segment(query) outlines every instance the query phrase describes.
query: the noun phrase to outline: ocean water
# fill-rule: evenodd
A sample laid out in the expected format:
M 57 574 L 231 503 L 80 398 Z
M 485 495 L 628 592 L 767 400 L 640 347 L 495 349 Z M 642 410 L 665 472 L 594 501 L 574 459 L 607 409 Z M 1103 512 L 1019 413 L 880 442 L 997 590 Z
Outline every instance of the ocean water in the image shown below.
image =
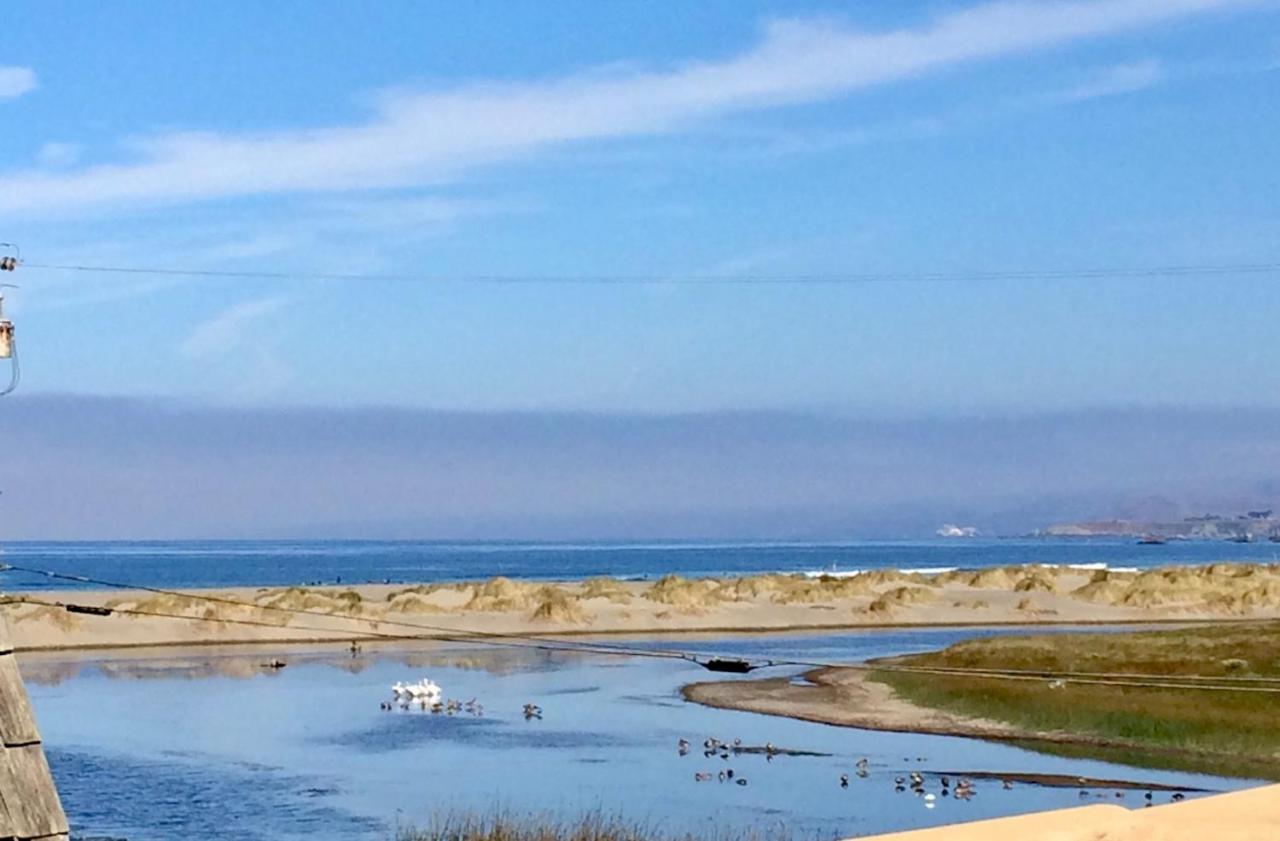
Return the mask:
M 474 543 L 411 541 L 20 542 L 4 544 L 0 562 L 109 580 L 160 587 L 280 586 L 312 583 L 427 582 L 488 578 L 499 575 L 530 579 L 574 579 L 603 575 L 642 579 L 672 573 L 685 576 L 736 575 L 771 572 L 843 572 L 887 568 L 931 570 L 1039 563 L 1144 568 L 1172 564 L 1196 564 L 1220 561 L 1280 562 L 1280 544 L 1189 541 L 1142 547 L 1132 540 L 1074 539 L 1012 540 L 955 540 L 824 543 Z M 10 571 L 0 574 L 0 588 L 8 590 L 67 589 L 75 584 Z
M 369 647 L 355 658 L 340 648 L 211 650 L 193 654 L 157 651 L 148 654 L 74 653 L 24 655 L 21 662 L 56 781 L 76 834 L 150 841 L 184 838 L 291 839 L 392 839 L 398 825 L 429 823 L 433 816 L 466 810 L 535 813 L 566 819 L 591 811 L 620 815 L 669 831 L 784 830 L 794 839 L 845 837 L 1096 802 L 1142 806 L 1141 791 L 1058 789 L 980 781 L 970 802 L 940 797 L 932 804 L 894 788 L 894 778 L 920 769 L 938 792 L 937 772 L 1053 773 L 1221 790 L 1250 786 L 1253 781 L 1133 768 L 1096 761 L 1062 758 L 971 739 L 873 732 L 702 707 L 681 700 L 679 686 L 710 676 L 688 663 L 593 654 L 401 643 Z M 1012 633 L 1018 629 L 937 629 L 686 639 L 681 644 L 756 658 L 791 657 L 849 660 L 931 649 L 974 635 Z M 482 703 L 483 717 L 380 709 L 392 683 L 425 675 L 442 685 L 447 696 Z M 820 752 L 828 756 L 706 758 L 697 747 L 708 737 Z M 525 702 L 542 706 L 544 719 L 526 721 L 520 711 Z M 867 757 L 871 775 L 861 780 L 852 773 L 858 757 Z M 290 664 L 280 672 L 264 669 L 261 663 L 278 655 Z M 748 785 L 718 781 L 719 771 L 730 769 Z M 696 747 L 687 757 L 676 751 L 681 737 Z M 839 774 L 850 774 L 850 788 L 840 788 Z M 697 772 L 711 772 L 709 782 L 694 781 Z M 1155 793 L 1155 803 L 1169 802 L 1169 793 Z

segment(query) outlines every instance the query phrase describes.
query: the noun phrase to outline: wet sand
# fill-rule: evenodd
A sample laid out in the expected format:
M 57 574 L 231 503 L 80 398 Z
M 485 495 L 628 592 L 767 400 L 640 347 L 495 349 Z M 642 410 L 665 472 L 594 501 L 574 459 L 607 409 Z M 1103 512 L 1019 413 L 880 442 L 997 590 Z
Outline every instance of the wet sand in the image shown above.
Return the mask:
M 1032 735 L 1005 723 L 965 717 L 912 704 L 898 697 L 888 686 L 867 679 L 865 671 L 858 669 L 819 669 L 806 673 L 803 685 L 788 677 L 755 680 L 698 682 L 684 686 L 681 693 L 686 700 L 717 708 L 784 716 L 812 722 L 892 732 L 971 736 L 1002 739 L 1022 739 Z
M 686 700 L 716 708 L 783 716 L 811 722 L 881 731 L 981 738 L 1000 741 L 1039 742 L 1100 747 L 1134 748 L 1133 743 L 1073 732 L 1029 730 L 1010 723 L 963 716 L 945 711 L 916 705 L 898 696 L 887 685 L 870 680 L 863 669 L 822 668 L 804 674 L 804 683 L 789 677 L 754 680 L 697 682 L 682 687 L 682 695 Z M 1147 753 L 1158 754 L 1165 751 L 1157 746 L 1141 746 Z M 1185 751 L 1170 750 L 1170 755 L 1185 755 Z

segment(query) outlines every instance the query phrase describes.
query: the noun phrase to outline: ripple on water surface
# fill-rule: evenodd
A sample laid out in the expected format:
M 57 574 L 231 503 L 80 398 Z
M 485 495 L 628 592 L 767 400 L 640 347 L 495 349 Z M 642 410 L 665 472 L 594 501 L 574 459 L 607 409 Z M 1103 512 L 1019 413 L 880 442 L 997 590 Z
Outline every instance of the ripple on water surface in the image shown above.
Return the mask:
M 94 835 L 115 835 L 134 841 L 169 841 L 174 838 L 233 838 L 251 841 L 298 837 L 354 837 L 385 830 L 384 822 L 336 809 L 324 801 L 337 790 L 304 776 L 254 763 L 146 760 L 49 747 L 47 753 L 66 810 L 74 819 L 75 828 L 88 830 Z
M 24 659 L 23 672 L 50 678 L 29 688 L 64 801 L 77 833 L 145 841 L 176 838 L 388 839 L 397 821 L 424 822 L 442 810 L 549 812 L 566 819 L 594 809 L 678 832 L 712 835 L 717 831 L 785 826 L 796 841 L 889 831 L 1079 804 L 1078 792 L 1018 784 L 1012 791 L 980 780 L 973 801 L 938 800 L 931 808 L 910 792 L 894 793 L 894 779 L 907 774 L 941 769 L 1035 772 L 1159 782 L 1216 789 L 1242 787 L 1245 781 L 1146 770 L 1029 752 L 1012 746 L 965 739 L 861 731 L 703 707 L 681 701 L 679 686 L 708 676 L 684 661 L 465 649 L 416 644 L 395 649 L 370 646 L 361 658 L 285 651 L 290 667 L 268 674 L 251 667 L 267 654 L 201 653 L 186 670 L 170 652 L 149 663 L 107 655 L 82 655 L 76 669 L 63 668 L 71 656 Z M 928 629 L 697 640 L 698 647 L 763 659 L 797 654 L 851 660 L 947 645 L 961 637 L 1010 631 Z M 452 697 L 484 704 L 484 717 L 379 709 L 394 682 L 419 679 L 425 671 Z M 699 746 L 707 736 L 819 752 L 830 756 L 703 756 Z M 527 721 L 520 712 L 526 702 L 542 706 L 544 719 Z M 853 775 L 858 757 L 869 757 L 868 779 Z M 675 748 L 679 737 L 691 740 L 696 749 L 681 757 Z M 852 777 L 848 790 L 837 784 L 842 772 Z M 731 767 L 734 781 L 718 780 Z

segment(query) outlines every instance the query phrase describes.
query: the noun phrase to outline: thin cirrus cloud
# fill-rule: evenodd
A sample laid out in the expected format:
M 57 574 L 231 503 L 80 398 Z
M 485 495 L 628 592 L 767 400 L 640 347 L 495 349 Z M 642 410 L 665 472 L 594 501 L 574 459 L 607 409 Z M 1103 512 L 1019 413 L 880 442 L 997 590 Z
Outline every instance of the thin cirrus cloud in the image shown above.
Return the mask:
M 37 87 L 37 78 L 35 72 L 30 68 L 18 66 L 5 66 L 0 68 L 0 99 L 14 99 L 32 91 Z
M 76 144 L 55 141 L 43 144 L 37 152 L 36 158 L 38 163 L 43 167 L 53 169 L 72 166 L 78 161 L 83 151 L 81 147 Z
M 53 171 L 39 168 L 3 173 L 6 189 L 0 196 L 0 211 L 65 211 L 107 203 L 186 202 L 237 196 L 430 185 L 454 177 L 475 166 L 523 157 L 559 144 L 671 133 L 721 115 L 828 100 L 859 90 L 941 71 L 959 65 L 1030 53 L 1088 39 L 1120 34 L 1198 14 L 1252 4 L 1255 0 L 1061 0 L 1057 2 L 1002 2 L 998 0 L 941 15 L 916 28 L 867 33 L 830 20 L 776 20 L 766 25 L 760 42 L 736 56 L 718 62 L 696 61 L 666 69 L 596 72 L 522 84 L 479 83 L 433 92 L 385 91 L 371 117 L 363 123 L 306 130 L 232 134 L 203 131 L 166 133 L 128 141 L 122 149 L 132 160 Z
M 283 297 L 271 297 L 246 301 L 229 307 L 196 327 L 182 343 L 180 349 L 184 356 L 194 359 L 203 359 L 240 348 L 244 343 L 248 330 L 255 322 L 285 306 L 289 301 Z
M 1166 76 L 1163 67 L 1156 59 L 1112 66 L 1099 71 L 1090 79 L 1081 84 L 1062 92 L 1057 99 L 1063 102 L 1078 102 L 1105 97 L 1132 93 L 1152 87 L 1163 81 Z

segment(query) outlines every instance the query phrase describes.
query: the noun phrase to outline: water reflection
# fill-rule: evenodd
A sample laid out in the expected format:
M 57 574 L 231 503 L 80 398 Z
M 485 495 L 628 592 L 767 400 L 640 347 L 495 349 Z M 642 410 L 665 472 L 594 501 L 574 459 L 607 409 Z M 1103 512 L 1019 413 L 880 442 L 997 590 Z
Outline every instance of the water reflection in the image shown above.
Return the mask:
M 1198 775 L 1130 769 L 1102 762 L 1045 755 L 976 740 L 861 731 L 700 707 L 680 700 L 679 686 L 707 676 L 687 662 L 567 653 L 418 644 L 369 646 L 354 659 L 345 649 L 160 652 L 141 658 L 108 654 L 24 656 L 22 663 L 64 801 L 78 834 L 164 840 L 178 835 L 249 838 L 387 838 L 397 819 L 425 823 L 437 811 L 506 809 L 575 815 L 597 808 L 672 830 L 708 834 L 718 829 L 786 827 L 793 838 L 834 837 L 925 826 L 1079 803 L 1078 791 L 977 781 L 973 800 L 938 799 L 931 809 L 910 792 L 896 793 L 894 780 L 915 770 L 956 769 L 1051 773 L 1220 789 L 1247 784 Z M 698 640 L 697 646 L 754 657 L 804 656 L 850 660 L 944 645 L 976 631 L 928 630 Z M 484 704 L 484 717 L 380 709 L 395 681 L 419 679 L 425 673 L 444 687 L 445 696 Z M 708 736 L 749 745 L 776 745 L 830 756 L 705 755 L 698 748 Z M 526 720 L 520 710 L 529 702 L 544 709 L 543 720 Z M 290 664 L 283 670 L 265 670 L 261 664 L 277 656 Z M 682 757 L 676 747 L 683 737 L 696 748 Z M 861 757 L 867 757 L 866 778 L 853 774 Z M 841 773 L 852 777 L 847 790 L 838 785 Z
M 358 676 L 383 661 L 418 670 L 438 668 L 478 671 L 497 676 L 548 668 L 555 661 L 589 655 L 568 652 L 556 653 L 533 649 L 459 649 L 456 644 L 415 642 L 412 649 L 404 649 L 402 644 L 364 648 L 354 656 L 347 648 L 306 646 L 293 649 L 272 649 L 269 653 L 256 646 L 247 650 L 220 650 L 214 653 L 199 649 L 178 653 L 157 654 L 146 651 L 120 651 L 116 653 L 72 652 L 34 652 L 21 654 L 21 670 L 27 683 L 42 686 L 54 686 L 92 673 L 112 680 L 200 680 L 210 678 L 248 679 L 278 677 L 280 670 L 269 666 L 271 660 L 280 659 L 290 665 L 319 665 Z

